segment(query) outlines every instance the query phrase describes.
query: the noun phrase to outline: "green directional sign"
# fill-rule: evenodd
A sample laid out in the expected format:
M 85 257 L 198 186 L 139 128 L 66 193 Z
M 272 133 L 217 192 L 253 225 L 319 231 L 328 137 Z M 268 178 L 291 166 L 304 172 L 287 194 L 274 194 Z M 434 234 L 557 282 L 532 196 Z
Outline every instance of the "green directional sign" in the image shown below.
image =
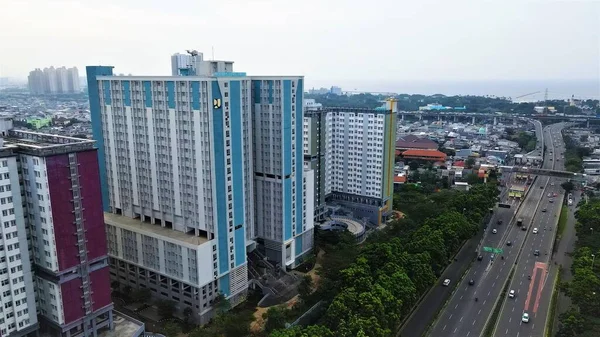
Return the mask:
M 497 254 L 501 254 L 503 251 L 503 250 L 499 248 L 487 247 L 483 247 L 483 251 L 486 252 Z

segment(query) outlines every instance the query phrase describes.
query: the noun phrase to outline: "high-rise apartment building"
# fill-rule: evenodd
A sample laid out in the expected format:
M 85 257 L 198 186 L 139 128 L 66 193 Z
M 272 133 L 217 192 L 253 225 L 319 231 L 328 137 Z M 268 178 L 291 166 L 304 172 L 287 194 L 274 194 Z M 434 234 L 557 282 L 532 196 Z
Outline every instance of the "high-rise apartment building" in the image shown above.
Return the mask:
M 245 298 L 248 285 L 247 252 L 258 244 L 281 266 L 293 264 L 312 247 L 312 222 L 303 217 L 303 187 L 308 178 L 303 176 L 301 139 L 294 136 L 301 133 L 302 107 L 302 77 L 280 77 L 256 78 L 232 71 L 233 62 L 192 60 L 178 65 L 178 73 L 188 76 L 113 76 L 112 67 L 87 67 L 93 134 L 98 143 L 112 278 L 130 286 L 150 288 L 154 296 L 177 301 L 179 308 L 191 307 L 200 323 L 206 323 L 212 315 L 212 303 L 220 292 L 235 305 Z M 262 206 L 256 208 L 257 195 Z
M 0 257 L 5 269 L 0 270 L 2 288 L 3 318 L 0 324 L 0 334 L 21 336 L 36 329 L 39 316 L 42 330 L 54 336 L 93 336 L 103 329 L 112 329 L 112 303 L 110 297 L 110 281 L 101 201 L 98 162 L 94 141 L 23 131 L 12 130 L 12 120 L 2 119 L 0 123 L 0 169 L 3 179 L 8 185 L 0 184 L 0 197 L 3 227 L 2 232 L 4 257 Z M 6 274 L 9 278 L 3 279 L 1 274 Z
M 316 103 L 314 99 L 304 99 L 303 141 L 304 168 L 314 172 L 314 221 L 320 221 L 324 219 L 326 194 L 325 183 L 325 173 L 326 135 L 325 118 L 326 114 L 320 103 Z
M 43 70 L 37 69 L 31 71 L 28 77 L 28 88 L 32 94 L 62 94 L 77 93 L 81 91 L 79 81 L 78 71 L 76 67 L 70 68 L 62 67 L 58 68 L 50 67 Z
M 385 221 L 392 211 L 394 157 L 396 133 L 396 102 L 388 101 L 387 106 L 375 109 L 335 108 L 326 108 L 326 172 L 327 176 L 326 183 L 327 200 L 343 205 L 352 211 L 356 216 L 367 219 L 372 223 L 378 225 Z
M 255 198 L 257 241 L 267 257 L 283 266 L 293 267 L 299 261 L 299 257 L 312 248 L 313 240 L 314 186 L 314 174 L 310 171 L 303 175 L 303 79 L 299 77 L 252 77 L 252 88 L 254 128 L 253 127 L 254 152 Z

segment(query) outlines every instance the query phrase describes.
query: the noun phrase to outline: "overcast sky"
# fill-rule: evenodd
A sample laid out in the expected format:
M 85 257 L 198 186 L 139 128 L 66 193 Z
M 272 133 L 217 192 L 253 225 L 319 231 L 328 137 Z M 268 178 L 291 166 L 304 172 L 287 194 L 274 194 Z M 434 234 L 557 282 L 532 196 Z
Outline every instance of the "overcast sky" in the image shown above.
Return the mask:
M 600 1 L 530 1 L 386 0 L 215 0 L 0 0 L 0 76 L 25 78 L 32 68 L 51 66 L 77 66 L 83 76 L 85 65 L 114 65 L 116 72 L 143 75 L 168 75 L 170 70 L 170 54 L 196 48 L 210 58 L 213 46 L 215 59 L 235 60 L 235 70 L 260 75 L 304 75 L 309 83 L 330 84 L 360 81 L 364 79 L 381 81 L 527 79 L 600 79 Z

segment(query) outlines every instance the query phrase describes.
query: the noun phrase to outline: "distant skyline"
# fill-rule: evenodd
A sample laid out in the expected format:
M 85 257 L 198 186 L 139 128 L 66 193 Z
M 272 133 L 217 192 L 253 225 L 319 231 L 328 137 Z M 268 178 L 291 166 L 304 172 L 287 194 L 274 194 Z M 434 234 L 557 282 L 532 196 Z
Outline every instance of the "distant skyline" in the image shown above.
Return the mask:
M 600 82 L 600 2 L 594 1 L 448 1 L 340 0 L 291 2 L 271 0 L 201 2 L 189 0 L 164 1 L 160 0 L 106 0 L 101 3 L 66 0 L 4 0 L 0 18 L 0 45 L 5 52 L 0 59 L 0 76 L 25 79 L 30 70 L 51 66 L 77 66 L 81 71 L 87 65 L 114 65 L 116 73 L 148 75 L 168 75 L 170 71 L 170 54 L 196 48 L 210 58 L 214 47 L 215 58 L 235 61 L 235 70 L 262 75 L 304 75 L 310 87 L 338 85 L 346 90 L 356 87 L 360 90 L 402 91 L 402 83 L 417 82 L 527 81 L 580 80 Z

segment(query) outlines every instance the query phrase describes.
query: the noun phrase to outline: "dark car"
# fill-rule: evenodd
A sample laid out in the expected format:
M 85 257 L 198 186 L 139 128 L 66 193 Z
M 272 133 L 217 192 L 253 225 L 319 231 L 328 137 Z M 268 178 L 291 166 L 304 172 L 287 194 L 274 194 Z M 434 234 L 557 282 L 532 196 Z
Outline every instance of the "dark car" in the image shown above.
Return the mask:
M 469 284 L 470 285 L 474 285 L 474 283 L 475 283 L 473 279 L 470 279 Z
M 534 256 L 539 256 L 540 254 L 539 250 L 535 250 L 534 252 Z
M 483 257 L 482 255 L 479 255 L 477 258 L 478 261 L 482 261 Z
M 520 228 L 523 230 L 521 231 L 525 231 L 528 229 L 526 228 L 528 227 L 524 226 Z
M 507 241 L 506 244 L 507 246 L 511 246 L 512 244 L 512 242 L 511 241 Z
M 542 212 L 545 212 L 543 213 L 547 212 L 547 210 L 545 207 L 543 210 L 542 208 Z
M 499 225 L 501 225 L 503 222 L 503 220 L 498 220 L 497 223 Z

